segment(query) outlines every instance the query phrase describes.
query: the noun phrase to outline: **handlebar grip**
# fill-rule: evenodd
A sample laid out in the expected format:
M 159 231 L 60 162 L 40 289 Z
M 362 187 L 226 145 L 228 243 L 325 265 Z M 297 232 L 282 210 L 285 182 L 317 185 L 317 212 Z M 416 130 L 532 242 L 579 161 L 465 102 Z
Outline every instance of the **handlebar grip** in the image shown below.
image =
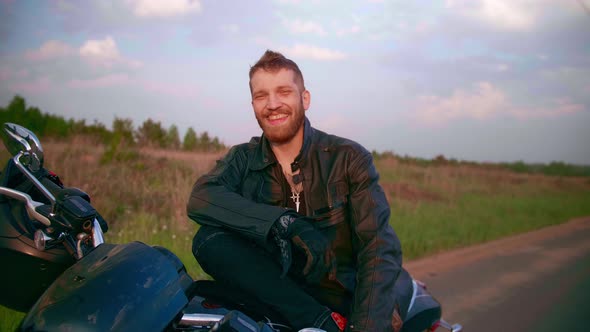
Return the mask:
M 40 179 L 40 183 L 53 195 L 54 199 L 58 198 L 63 188 L 58 185 L 46 176 L 44 176 Z

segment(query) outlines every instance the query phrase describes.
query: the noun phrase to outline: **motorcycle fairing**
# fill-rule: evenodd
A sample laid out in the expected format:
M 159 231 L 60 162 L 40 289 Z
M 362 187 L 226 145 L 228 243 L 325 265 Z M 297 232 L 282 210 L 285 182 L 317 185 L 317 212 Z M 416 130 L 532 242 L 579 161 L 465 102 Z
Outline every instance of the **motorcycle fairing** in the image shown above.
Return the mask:
M 0 195 L 0 265 L 5 267 L 4 272 L 0 274 L 0 305 L 22 312 L 28 311 L 36 301 L 56 278 L 75 262 L 74 258 L 69 254 L 63 246 L 58 246 L 44 250 L 37 249 L 33 239 L 34 228 L 33 223 L 28 217 L 23 204 Z
M 156 331 L 165 329 L 188 302 L 183 284 L 185 281 L 173 262 L 158 250 L 140 242 L 117 245 L 103 244 L 65 271 L 46 291 L 35 304 L 22 323 L 22 329 L 28 331 L 42 330 L 46 331 L 65 330 L 104 331 L 108 330 L 127 331 Z

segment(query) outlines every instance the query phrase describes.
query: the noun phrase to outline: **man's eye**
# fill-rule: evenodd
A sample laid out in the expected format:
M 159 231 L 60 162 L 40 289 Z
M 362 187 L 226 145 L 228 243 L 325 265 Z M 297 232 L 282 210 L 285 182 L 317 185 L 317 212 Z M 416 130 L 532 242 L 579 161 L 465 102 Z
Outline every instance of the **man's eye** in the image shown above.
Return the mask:
M 288 94 L 292 91 L 290 90 L 282 90 L 278 92 L 281 93 L 279 94 L 286 95 Z

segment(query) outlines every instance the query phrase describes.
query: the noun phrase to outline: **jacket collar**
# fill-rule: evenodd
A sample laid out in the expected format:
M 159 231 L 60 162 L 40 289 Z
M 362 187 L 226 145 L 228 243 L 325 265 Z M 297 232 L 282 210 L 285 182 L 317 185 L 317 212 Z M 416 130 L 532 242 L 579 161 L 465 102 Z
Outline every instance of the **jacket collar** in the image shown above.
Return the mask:
M 272 151 L 270 143 L 263 133 L 261 139 L 250 141 L 256 143 L 254 153 L 250 155 L 249 162 L 249 168 L 252 170 L 260 170 L 277 162 L 275 155 Z M 304 123 L 304 127 L 303 144 L 301 150 L 295 159 L 295 162 L 301 162 L 302 157 L 306 154 L 311 144 L 312 131 L 313 129 L 308 118 L 305 116 Z

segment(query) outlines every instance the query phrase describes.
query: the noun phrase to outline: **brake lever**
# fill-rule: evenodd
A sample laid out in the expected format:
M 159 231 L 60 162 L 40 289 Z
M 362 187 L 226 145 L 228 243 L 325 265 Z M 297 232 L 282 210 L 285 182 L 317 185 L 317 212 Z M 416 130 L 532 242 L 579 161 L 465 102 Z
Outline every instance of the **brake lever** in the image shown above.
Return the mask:
M 46 204 L 39 202 L 33 200 L 30 195 L 7 187 L 0 186 L 0 194 L 2 194 L 21 201 L 25 202 L 26 210 L 29 218 L 36 220 L 40 222 L 46 226 L 51 226 L 52 224 L 48 217 L 38 211 L 37 208 Z

